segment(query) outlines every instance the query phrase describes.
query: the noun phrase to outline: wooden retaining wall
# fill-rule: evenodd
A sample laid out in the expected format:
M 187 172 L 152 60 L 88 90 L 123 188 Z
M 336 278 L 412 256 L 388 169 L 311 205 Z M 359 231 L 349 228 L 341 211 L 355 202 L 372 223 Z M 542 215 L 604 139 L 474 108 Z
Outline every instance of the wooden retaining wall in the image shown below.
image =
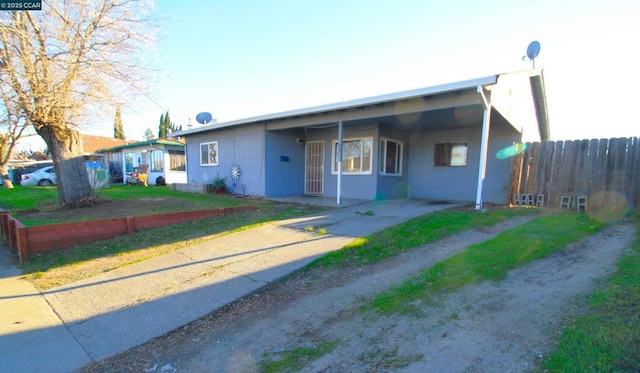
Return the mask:
M 242 206 L 194 211 L 109 219 L 27 227 L 10 215 L 9 211 L 0 211 L 0 227 L 5 238 L 8 242 L 11 250 L 18 253 L 20 262 L 26 261 L 33 254 L 42 254 L 52 251 L 59 250 L 85 243 L 93 242 L 132 233 L 138 230 L 144 230 L 177 223 L 202 219 L 214 216 L 257 210 L 255 206 Z
M 511 188 L 511 197 L 523 194 L 544 195 L 544 205 L 559 206 L 562 195 L 574 198 L 578 196 L 586 196 L 590 202 L 613 203 L 620 202 L 629 204 L 631 208 L 637 208 L 640 204 L 640 144 L 637 137 L 629 138 L 597 139 L 588 140 L 527 143 L 524 147 L 524 151 L 514 157 Z

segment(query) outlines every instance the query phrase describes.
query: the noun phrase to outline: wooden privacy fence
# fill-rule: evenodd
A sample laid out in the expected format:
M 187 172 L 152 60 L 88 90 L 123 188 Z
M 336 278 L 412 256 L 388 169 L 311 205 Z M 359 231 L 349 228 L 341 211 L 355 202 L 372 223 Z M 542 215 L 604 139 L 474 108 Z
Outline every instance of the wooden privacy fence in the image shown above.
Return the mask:
M 577 197 L 587 197 L 589 207 L 605 204 L 625 204 L 629 208 L 638 208 L 640 201 L 640 145 L 636 136 L 632 138 L 623 138 L 527 143 L 521 147 L 522 152 L 514 156 L 510 197 L 515 205 L 518 198 L 524 194 L 543 197 L 544 205 L 560 207 L 562 196 L 571 197 L 574 202 Z

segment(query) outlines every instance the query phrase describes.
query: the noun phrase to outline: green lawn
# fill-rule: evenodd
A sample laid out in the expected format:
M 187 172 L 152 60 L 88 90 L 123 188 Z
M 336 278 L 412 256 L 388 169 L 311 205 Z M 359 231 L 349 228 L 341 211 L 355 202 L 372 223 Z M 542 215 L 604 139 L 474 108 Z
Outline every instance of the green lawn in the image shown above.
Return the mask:
M 173 191 L 165 186 L 160 187 L 154 186 L 145 187 L 115 184 L 107 188 L 95 191 L 95 193 L 101 200 L 114 200 L 169 197 L 179 198 L 189 202 L 194 202 L 215 207 L 219 207 L 221 201 L 215 199 L 220 195 L 189 193 Z M 57 187 L 27 187 L 18 185 L 11 189 L 0 188 L 0 207 L 10 210 L 33 210 L 38 209 L 48 211 L 53 210 L 58 208 L 57 201 L 58 195 L 58 191 Z M 221 198 L 228 205 L 235 205 L 243 199 Z
M 0 208 L 12 211 L 24 211 L 40 209 L 47 210 L 52 210 L 58 207 L 58 191 L 57 187 L 27 187 L 18 185 L 11 189 L 0 188 Z

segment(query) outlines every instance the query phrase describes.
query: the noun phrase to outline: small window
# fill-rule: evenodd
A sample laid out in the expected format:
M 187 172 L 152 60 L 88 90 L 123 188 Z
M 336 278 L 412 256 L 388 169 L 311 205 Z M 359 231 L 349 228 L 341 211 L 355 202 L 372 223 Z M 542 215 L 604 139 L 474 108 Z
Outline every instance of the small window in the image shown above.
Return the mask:
M 467 166 L 467 154 L 468 144 L 464 143 L 443 143 L 435 145 L 434 164 L 435 167 L 443 167 L 450 166 L 452 167 Z
M 402 163 L 402 143 L 388 139 L 381 139 L 380 146 L 380 157 L 379 168 L 380 174 L 387 175 L 401 175 Z
M 218 142 L 216 141 L 214 142 L 202 143 L 200 144 L 201 152 L 200 150 L 201 156 L 201 166 L 218 166 Z
M 151 170 L 149 171 L 154 172 L 163 172 L 163 164 L 164 152 L 161 150 L 152 150 L 150 153 Z
M 351 139 L 343 141 L 342 152 L 342 174 L 371 174 L 371 162 L 373 147 L 373 138 L 364 138 L 362 139 Z M 333 141 L 333 160 L 332 173 L 337 175 L 338 169 L 338 144 L 336 140 Z
M 170 170 L 173 171 L 186 171 L 186 159 L 184 150 L 168 150 Z

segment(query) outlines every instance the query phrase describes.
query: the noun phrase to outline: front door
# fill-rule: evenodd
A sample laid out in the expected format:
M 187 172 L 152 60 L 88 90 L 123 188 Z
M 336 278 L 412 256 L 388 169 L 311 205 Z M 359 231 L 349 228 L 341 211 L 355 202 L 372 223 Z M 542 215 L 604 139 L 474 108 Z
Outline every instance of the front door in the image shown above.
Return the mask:
M 322 195 L 324 186 L 324 141 L 314 141 L 310 142 L 307 142 L 305 146 L 305 194 L 312 195 Z

